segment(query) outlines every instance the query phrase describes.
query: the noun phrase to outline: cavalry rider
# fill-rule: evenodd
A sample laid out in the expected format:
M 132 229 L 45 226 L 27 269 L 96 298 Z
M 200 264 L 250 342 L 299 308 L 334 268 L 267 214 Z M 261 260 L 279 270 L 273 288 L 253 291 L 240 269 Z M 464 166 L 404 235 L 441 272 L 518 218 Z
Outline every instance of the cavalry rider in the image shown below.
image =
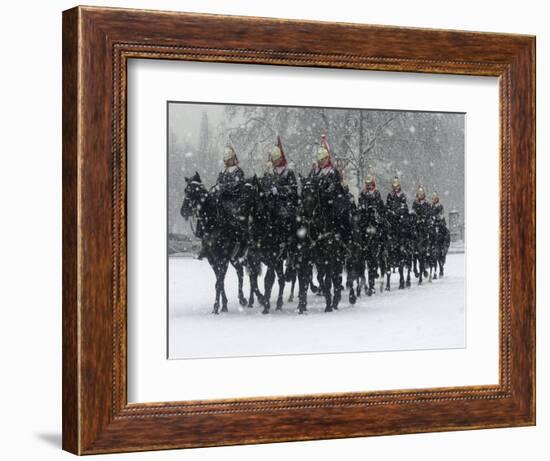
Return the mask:
M 440 202 L 439 196 L 438 196 L 437 192 L 433 192 L 432 197 L 431 209 L 433 218 L 436 219 L 441 220 L 439 219 L 444 219 L 444 210 L 443 206 Z
M 233 232 L 238 243 L 235 247 L 231 258 L 234 259 L 241 249 L 247 245 L 248 235 L 248 216 L 245 211 L 243 202 L 244 172 L 239 166 L 239 162 L 234 149 L 230 146 L 226 146 L 223 156 L 224 169 L 219 173 L 216 184 L 212 190 L 215 195 L 217 201 L 223 211 L 225 222 L 224 224 L 228 226 L 228 231 Z
M 432 215 L 432 209 L 430 204 L 426 200 L 426 194 L 424 188 L 421 186 L 419 186 L 416 193 L 416 198 L 414 202 L 412 207 L 416 217 L 417 222 L 420 226 L 428 224 L 430 219 Z
M 401 189 L 400 179 L 396 175 L 392 182 L 392 191 L 388 194 L 386 202 L 386 208 L 389 219 L 391 223 L 391 227 L 392 231 L 396 231 L 400 223 L 408 213 L 408 207 L 406 195 Z
M 318 182 L 320 205 L 324 212 L 325 220 L 325 231 L 334 230 L 338 238 L 347 243 L 351 238 L 351 227 L 349 211 L 344 202 L 349 200 L 342 184 L 342 176 L 333 163 L 329 145 L 325 135 L 321 135 L 321 145 L 317 152 L 317 171 L 313 172 L 314 177 L 316 177 Z
M 275 213 L 278 225 L 278 236 L 282 247 L 287 245 L 293 240 L 296 227 L 296 218 L 298 202 L 298 186 L 295 174 L 289 166 L 288 161 L 279 135 L 277 138 L 277 145 L 273 147 L 270 153 L 270 161 L 272 166 L 272 170 L 269 176 L 270 180 L 270 186 L 268 191 L 273 200 Z
M 359 198 L 359 209 L 366 211 L 372 210 L 375 214 L 375 220 L 379 223 L 385 214 L 385 206 L 380 193 L 377 188 L 374 176 L 370 174 L 368 174 L 365 179 L 365 187 L 361 192 Z

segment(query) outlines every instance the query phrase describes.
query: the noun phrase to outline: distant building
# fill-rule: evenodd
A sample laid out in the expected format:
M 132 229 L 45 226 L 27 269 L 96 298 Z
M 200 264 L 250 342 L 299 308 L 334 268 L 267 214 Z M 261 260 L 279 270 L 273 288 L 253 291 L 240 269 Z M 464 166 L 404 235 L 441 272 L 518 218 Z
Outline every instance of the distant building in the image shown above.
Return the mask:
M 460 221 L 460 216 L 459 212 L 455 209 L 454 209 L 449 212 L 449 226 L 451 238 L 451 242 L 462 241 L 463 239 L 463 225 Z

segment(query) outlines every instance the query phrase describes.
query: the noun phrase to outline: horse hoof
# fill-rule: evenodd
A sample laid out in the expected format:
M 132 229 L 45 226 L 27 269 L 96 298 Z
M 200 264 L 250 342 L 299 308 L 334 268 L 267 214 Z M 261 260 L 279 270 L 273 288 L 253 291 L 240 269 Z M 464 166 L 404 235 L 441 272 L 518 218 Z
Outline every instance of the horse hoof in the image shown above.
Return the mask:
M 407 280 L 406 285 L 407 288 L 410 288 L 411 286 L 411 281 L 409 280 Z
M 356 297 L 354 297 L 350 296 L 349 299 L 349 303 L 353 305 L 356 303 Z
M 212 312 L 212 314 L 218 315 L 219 314 L 218 309 L 219 308 L 214 308 Z
M 390 285 L 389 284 L 385 287 L 385 291 L 390 291 Z
M 239 302 L 242 307 L 243 305 L 243 307 L 247 305 L 247 300 L 244 298 L 239 298 Z
M 426 278 L 429 276 L 429 273 L 426 271 L 425 270 L 423 274 L 425 279 Z
M 404 289 L 405 287 L 406 286 L 402 283 L 401 282 L 398 288 L 399 289 Z
M 294 297 L 293 296 L 289 296 L 288 301 L 289 302 L 293 302 L 294 301 Z
M 254 302 L 252 301 L 253 302 L 248 302 L 248 308 L 253 308 L 254 306 Z
M 332 312 L 332 307 L 328 306 L 330 307 L 326 307 L 324 311 L 325 312 Z
M 269 309 L 265 308 L 264 309 L 262 312 L 262 314 L 269 314 Z
M 437 280 L 437 274 L 434 274 L 433 277 L 434 280 Z
M 221 310 L 221 312 L 228 312 L 228 310 L 227 306 L 223 306 Z

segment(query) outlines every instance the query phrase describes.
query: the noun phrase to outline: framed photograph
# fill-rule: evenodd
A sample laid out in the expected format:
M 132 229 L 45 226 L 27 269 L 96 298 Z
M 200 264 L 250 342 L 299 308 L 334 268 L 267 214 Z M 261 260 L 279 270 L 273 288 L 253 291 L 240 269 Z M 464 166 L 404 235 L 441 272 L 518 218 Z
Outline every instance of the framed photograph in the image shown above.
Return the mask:
M 533 425 L 535 421 L 535 38 L 530 36 L 88 7 L 77 7 L 63 13 L 63 449 L 78 454 L 86 454 Z

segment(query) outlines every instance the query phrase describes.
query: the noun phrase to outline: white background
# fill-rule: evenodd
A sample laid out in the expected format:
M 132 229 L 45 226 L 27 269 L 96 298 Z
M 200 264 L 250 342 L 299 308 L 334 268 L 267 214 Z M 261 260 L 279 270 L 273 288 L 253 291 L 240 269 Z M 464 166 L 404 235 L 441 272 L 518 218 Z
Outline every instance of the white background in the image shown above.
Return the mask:
M 128 240 L 129 400 L 135 402 L 162 401 L 355 391 L 496 384 L 498 380 L 498 201 L 499 184 L 498 138 L 499 95 L 497 78 L 379 72 L 205 63 L 141 60 L 128 63 Z M 466 270 L 467 348 L 450 350 L 434 344 L 432 351 L 374 352 L 347 354 L 296 355 L 288 357 L 246 357 L 227 359 L 166 360 L 166 235 L 166 100 L 196 101 L 297 105 L 308 106 L 320 103 L 327 106 L 466 112 L 466 118 Z M 211 316 L 212 328 L 224 328 L 223 321 L 217 326 Z M 211 376 L 224 376 L 223 385 Z M 335 317 L 333 328 L 339 328 Z
M 2 457 L 6 459 L 68 459 L 71 455 L 60 452 L 61 399 L 61 11 L 75 4 L 68 1 L 10 2 L 3 5 L 0 27 L 3 56 L 0 91 L 1 136 L 0 151 L 3 161 L 0 173 L 0 194 L 2 206 L 2 222 L 0 244 L 0 304 L 3 314 L 0 320 L 0 349 L 2 353 L 2 428 Z M 541 129 L 550 125 L 549 108 L 550 98 L 544 83 L 550 76 L 550 32 L 547 27 L 549 16 L 541 1 L 505 2 L 460 1 L 447 4 L 439 1 L 391 1 L 366 3 L 350 0 L 320 3 L 316 2 L 235 0 L 231 1 L 109 1 L 110 5 L 119 6 L 310 19 L 537 34 L 538 62 L 537 88 L 538 126 L 538 284 L 538 426 L 533 428 L 507 429 L 294 443 L 118 455 L 116 459 L 279 460 L 283 458 L 302 459 L 354 459 L 461 460 L 486 456 L 500 460 L 547 459 L 550 428 L 548 357 L 550 324 L 543 308 L 547 295 L 543 282 L 546 269 L 543 259 L 548 259 L 548 246 L 541 236 L 549 231 L 548 215 L 541 212 L 548 203 L 548 187 L 542 188 L 548 164 L 541 154 L 548 149 L 548 135 Z M 87 4 L 102 4 L 91 0 Z

